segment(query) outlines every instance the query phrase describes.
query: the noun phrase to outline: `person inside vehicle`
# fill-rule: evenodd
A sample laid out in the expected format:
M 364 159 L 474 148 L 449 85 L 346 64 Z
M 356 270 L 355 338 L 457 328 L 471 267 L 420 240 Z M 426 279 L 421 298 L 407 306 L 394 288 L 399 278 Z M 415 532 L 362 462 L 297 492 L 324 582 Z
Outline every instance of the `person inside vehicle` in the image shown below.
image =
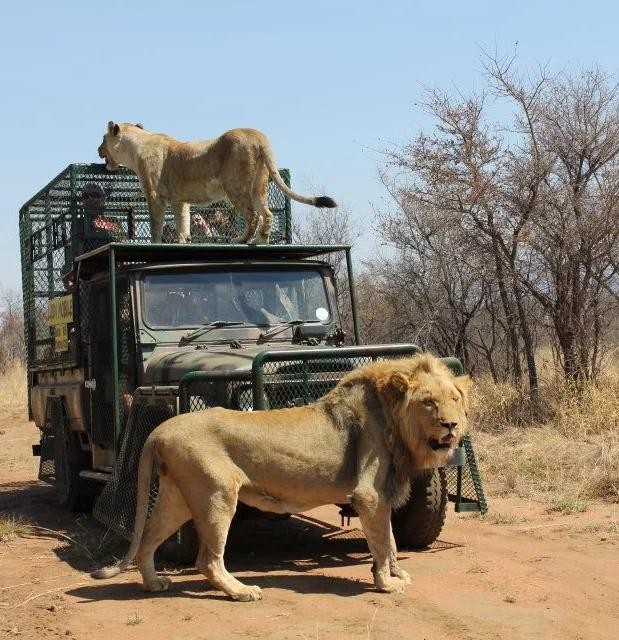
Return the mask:
M 165 327 L 185 327 L 196 326 L 202 322 L 199 312 L 190 293 L 188 292 L 175 290 L 168 293 L 156 312 L 156 321 L 158 325 Z

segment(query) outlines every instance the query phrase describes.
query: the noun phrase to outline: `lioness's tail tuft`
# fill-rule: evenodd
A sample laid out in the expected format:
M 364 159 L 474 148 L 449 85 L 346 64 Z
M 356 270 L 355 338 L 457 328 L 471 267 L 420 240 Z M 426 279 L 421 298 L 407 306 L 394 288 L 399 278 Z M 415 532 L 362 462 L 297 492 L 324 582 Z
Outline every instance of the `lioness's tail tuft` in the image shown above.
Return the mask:
M 318 196 L 314 198 L 314 206 L 321 208 L 333 208 L 337 207 L 336 202 L 331 198 L 327 196 Z
M 105 579 L 113 577 L 121 573 L 122 569 L 120 565 L 114 565 L 112 566 L 104 567 L 94 571 L 90 574 L 92 578 L 99 579 Z

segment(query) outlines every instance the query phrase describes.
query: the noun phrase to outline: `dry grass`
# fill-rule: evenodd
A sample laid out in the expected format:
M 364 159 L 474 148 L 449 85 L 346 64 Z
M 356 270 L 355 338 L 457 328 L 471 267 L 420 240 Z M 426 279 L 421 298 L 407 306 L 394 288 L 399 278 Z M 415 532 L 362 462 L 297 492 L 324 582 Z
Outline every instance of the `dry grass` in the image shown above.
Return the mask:
M 20 516 L 10 514 L 0 516 L 0 544 L 9 542 L 19 537 L 30 535 L 32 532 L 32 526 Z
M 526 523 L 528 520 L 526 517 L 508 512 L 498 512 L 490 511 L 480 517 L 480 519 L 491 524 L 500 525 L 510 525 Z
M 580 391 L 565 385 L 558 376 L 547 376 L 542 386 L 540 407 L 533 411 L 524 393 L 509 384 L 494 384 L 488 380 L 478 380 L 476 387 L 474 419 L 476 447 L 485 479 L 497 493 L 542 498 L 553 508 L 563 513 L 580 511 L 586 508 L 587 499 L 600 499 L 619 502 L 619 367 L 604 374 L 597 384 L 590 384 Z
M 564 515 L 568 515 L 576 513 L 582 513 L 586 511 L 588 507 L 588 503 L 578 498 L 568 499 L 557 500 L 548 508 L 548 512 L 556 512 Z
M 130 626 L 134 626 L 139 624 L 143 622 L 143 619 L 139 616 L 137 612 L 128 616 L 126 624 Z
M 27 417 L 27 385 L 26 370 L 23 363 L 17 360 L 8 363 L 4 371 L 0 377 L 0 412 L 7 413 L 14 415 L 19 414 Z

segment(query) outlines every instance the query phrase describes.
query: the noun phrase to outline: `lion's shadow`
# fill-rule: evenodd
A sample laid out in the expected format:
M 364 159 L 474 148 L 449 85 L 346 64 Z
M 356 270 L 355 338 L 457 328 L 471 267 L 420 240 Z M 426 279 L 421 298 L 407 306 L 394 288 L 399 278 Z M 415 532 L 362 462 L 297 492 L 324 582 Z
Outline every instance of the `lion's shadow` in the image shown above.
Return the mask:
M 215 600 L 230 600 L 224 593 L 213 588 L 209 582 L 194 571 L 196 579 L 174 581 L 169 591 L 157 593 L 143 591 L 139 574 L 134 572 L 127 582 L 107 584 L 103 582 L 74 588 L 65 593 L 80 598 L 83 603 L 105 600 L 120 601 L 150 600 L 154 597 L 161 598 L 174 597 Z M 276 588 L 304 594 L 327 594 L 345 597 L 353 596 L 375 590 L 369 570 L 366 582 L 359 582 L 353 579 L 308 573 L 291 575 L 253 575 L 249 576 L 235 572 L 234 575 L 244 583 L 250 585 L 256 585 L 263 589 Z

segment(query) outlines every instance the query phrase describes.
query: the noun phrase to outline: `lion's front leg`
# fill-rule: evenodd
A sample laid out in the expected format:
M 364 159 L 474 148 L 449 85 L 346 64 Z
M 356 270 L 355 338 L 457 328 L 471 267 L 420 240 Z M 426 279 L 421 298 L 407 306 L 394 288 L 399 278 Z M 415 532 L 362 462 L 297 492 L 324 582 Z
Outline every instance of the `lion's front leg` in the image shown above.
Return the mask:
M 389 560 L 390 570 L 390 576 L 402 579 L 407 584 L 411 584 L 411 579 L 409 574 L 399 566 L 397 559 L 397 548 L 390 521 L 390 556 Z
M 353 493 L 352 504 L 359 515 L 362 527 L 366 537 L 373 560 L 372 570 L 376 587 L 380 590 L 386 592 L 403 592 L 408 576 L 400 570 L 395 559 L 395 546 L 392 550 L 391 513 L 391 505 L 373 490 L 369 489 L 365 491 L 357 490 Z M 393 569 L 396 575 L 391 574 Z

